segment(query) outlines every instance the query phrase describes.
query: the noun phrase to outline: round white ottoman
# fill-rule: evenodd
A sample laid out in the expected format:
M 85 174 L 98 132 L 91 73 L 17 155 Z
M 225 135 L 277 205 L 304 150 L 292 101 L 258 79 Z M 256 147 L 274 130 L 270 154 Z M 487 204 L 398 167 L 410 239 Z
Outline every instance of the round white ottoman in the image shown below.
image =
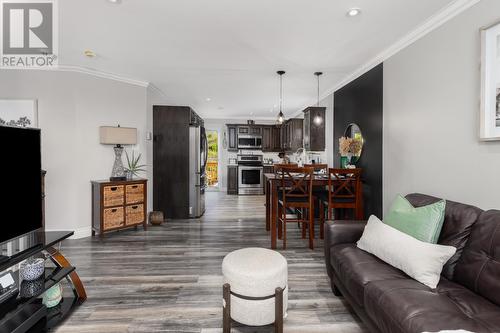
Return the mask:
M 247 248 L 234 251 L 225 256 L 222 265 L 222 269 L 224 280 L 224 284 L 230 285 L 230 318 L 240 323 L 250 326 L 261 326 L 271 324 L 275 322 L 275 296 L 276 288 L 282 288 L 283 292 L 283 316 L 285 316 L 287 308 L 288 292 L 287 280 L 288 276 L 286 259 L 278 252 L 262 248 Z

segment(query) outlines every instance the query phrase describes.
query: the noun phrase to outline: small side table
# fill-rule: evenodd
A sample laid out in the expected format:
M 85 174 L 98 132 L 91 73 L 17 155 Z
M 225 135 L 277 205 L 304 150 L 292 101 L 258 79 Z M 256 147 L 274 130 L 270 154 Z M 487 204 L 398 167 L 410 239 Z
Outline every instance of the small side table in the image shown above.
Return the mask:
M 147 179 L 135 179 L 124 181 L 114 181 L 104 180 L 92 181 L 92 233 L 93 237 L 97 233 L 102 237 L 105 232 L 120 230 L 141 225 L 146 231 L 147 227 Z

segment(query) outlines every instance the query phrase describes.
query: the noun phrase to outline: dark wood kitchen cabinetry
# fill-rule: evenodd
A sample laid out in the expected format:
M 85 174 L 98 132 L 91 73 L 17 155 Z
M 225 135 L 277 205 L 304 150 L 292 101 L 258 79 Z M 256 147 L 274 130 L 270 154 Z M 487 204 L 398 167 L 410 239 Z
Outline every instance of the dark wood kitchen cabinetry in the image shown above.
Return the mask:
M 325 115 L 326 107 L 309 107 L 304 110 L 303 133 L 303 142 L 305 150 L 310 151 L 325 151 Z
M 238 139 L 238 129 L 237 125 L 227 125 L 227 133 L 228 137 L 227 141 L 228 145 L 227 147 L 228 151 L 232 151 L 234 152 L 238 151 L 237 143 Z
M 294 118 L 288 120 L 282 125 L 281 130 L 281 143 L 282 147 L 285 151 L 289 151 L 294 152 L 298 149 L 303 147 L 303 119 Z
M 262 151 L 264 152 L 268 152 L 272 151 L 272 131 L 271 126 L 262 126 Z
M 238 134 L 247 135 L 262 135 L 262 126 L 258 125 L 239 125 L 238 128 Z
M 262 127 L 262 152 L 279 152 L 282 150 L 281 141 L 281 131 L 280 126 L 272 125 L 266 125 Z
M 227 169 L 227 194 L 232 195 L 237 195 L 238 193 L 238 166 L 229 165 Z

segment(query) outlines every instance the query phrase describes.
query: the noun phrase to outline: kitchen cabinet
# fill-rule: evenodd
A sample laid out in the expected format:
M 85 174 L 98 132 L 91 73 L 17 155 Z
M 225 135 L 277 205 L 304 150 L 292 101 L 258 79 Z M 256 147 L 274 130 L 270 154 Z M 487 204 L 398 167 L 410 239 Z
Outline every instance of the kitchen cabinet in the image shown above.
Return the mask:
M 238 134 L 251 135 L 262 135 L 262 126 L 254 125 L 239 125 L 238 128 Z
M 272 125 L 268 125 L 266 126 L 262 126 L 262 145 L 263 143 L 262 152 L 279 152 L 282 150 L 281 141 L 281 131 L 280 126 Z
M 271 152 L 272 150 L 273 142 L 272 134 L 272 130 L 271 126 L 262 126 L 262 151 L 265 152 Z
M 252 125 L 250 128 L 250 134 L 255 135 L 263 135 L 262 131 L 263 129 L 263 127 L 262 126 L 258 126 Z
M 279 152 L 282 150 L 281 143 L 281 126 L 277 126 L 273 125 L 272 127 L 271 125 L 271 151 L 274 152 Z
M 232 195 L 237 195 L 238 193 L 238 166 L 234 165 L 229 165 L 227 171 L 227 194 Z
M 303 147 L 303 119 L 295 118 L 287 120 L 282 126 L 281 129 L 281 141 L 282 147 L 285 151 L 294 152 L 298 149 Z
M 304 110 L 303 133 L 303 141 L 305 150 L 310 151 L 325 151 L 325 115 L 326 107 L 309 107 Z
M 232 151 L 234 152 L 238 151 L 238 129 L 237 125 L 227 125 L 228 132 L 228 143 L 227 147 L 228 151 Z

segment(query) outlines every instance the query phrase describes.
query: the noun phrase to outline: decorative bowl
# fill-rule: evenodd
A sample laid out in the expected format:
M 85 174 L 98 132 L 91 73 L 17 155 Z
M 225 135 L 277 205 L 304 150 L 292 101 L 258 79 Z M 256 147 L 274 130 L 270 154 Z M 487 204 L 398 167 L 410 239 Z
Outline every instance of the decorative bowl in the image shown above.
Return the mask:
M 35 259 L 29 259 L 23 263 L 21 264 L 20 271 L 20 276 L 23 280 L 32 281 L 38 279 L 44 273 L 45 267 L 45 260 L 41 258 L 37 258 Z
M 43 300 L 42 303 L 48 308 L 52 308 L 58 305 L 60 302 L 62 298 L 62 288 L 61 284 L 58 283 L 46 291 L 43 296 Z
M 44 279 L 40 277 L 40 278 L 34 280 L 28 281 L 30 280 L 25 280 L 21 282 L 20 291 L 20 296 L 23 298 L 30 298 L 34 296 L 39 295 L 43 292 L 45 283 Z

